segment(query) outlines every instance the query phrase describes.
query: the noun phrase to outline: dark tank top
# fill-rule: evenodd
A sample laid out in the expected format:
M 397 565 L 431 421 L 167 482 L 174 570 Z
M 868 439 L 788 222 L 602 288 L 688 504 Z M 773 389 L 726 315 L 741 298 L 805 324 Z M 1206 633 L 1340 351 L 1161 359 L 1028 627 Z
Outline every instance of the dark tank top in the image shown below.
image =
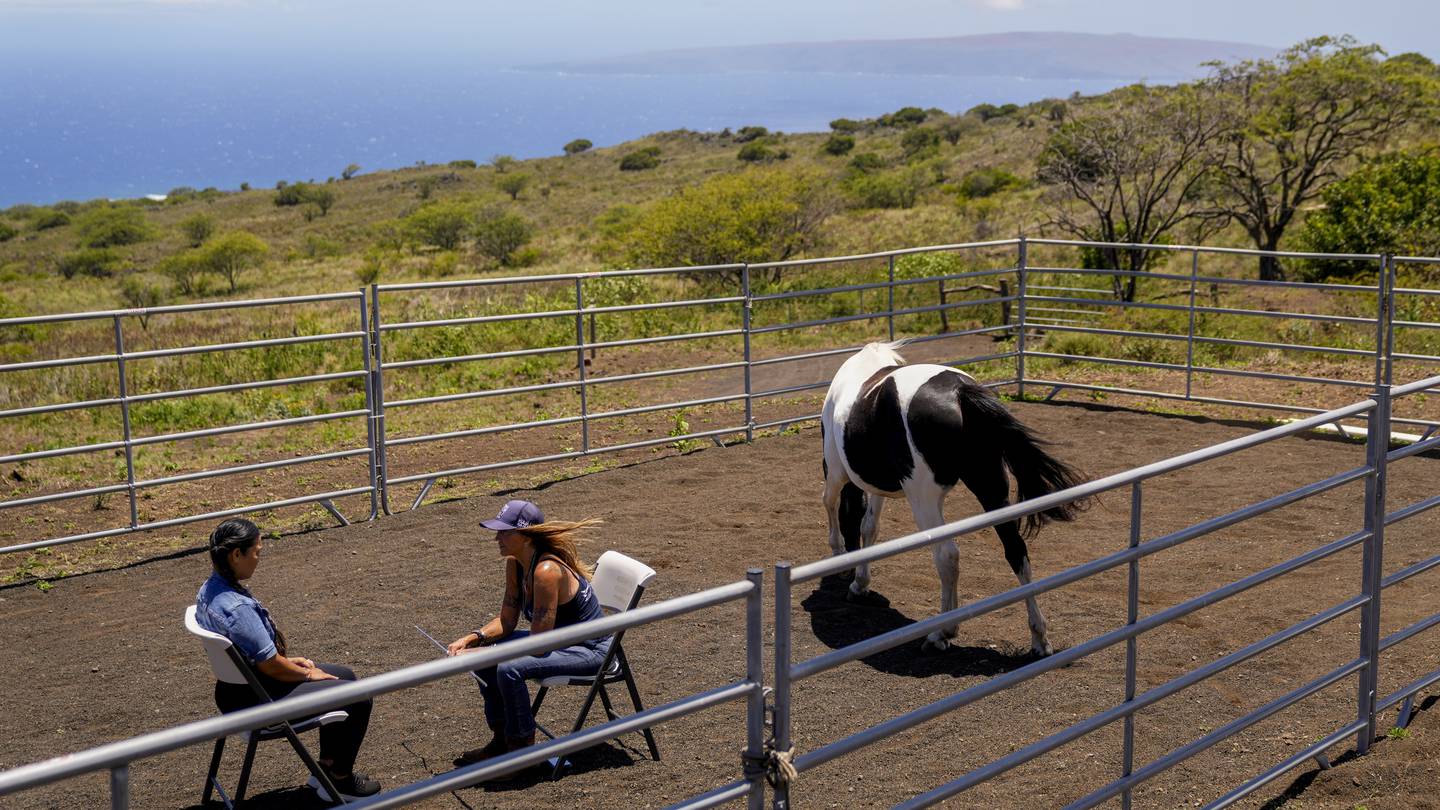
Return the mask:
M 533 620 L 533 579 L 535 570 L 544 558 L 554 561 L 572 575 L 580 586 L 570 601 L 557 605 L 554 627 L 558 628 L 596 619 L 603 617 L 603 611 L 598 599 L 589 581 L 572 570 L 556 557 L 536 555 L 526 576 L 526 598 L 523 610 L 526 621 Z M 605 641 L 607 638 L 592 640 L 586 644 Z

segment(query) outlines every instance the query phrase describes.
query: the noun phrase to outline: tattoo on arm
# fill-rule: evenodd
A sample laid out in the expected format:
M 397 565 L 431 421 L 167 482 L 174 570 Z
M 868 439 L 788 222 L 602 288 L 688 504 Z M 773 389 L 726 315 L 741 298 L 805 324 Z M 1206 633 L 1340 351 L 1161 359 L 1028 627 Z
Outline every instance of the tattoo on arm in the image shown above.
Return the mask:
M 541 624 L 548 621 L 552 618 L 552 609 L 545 607 L 536 607 L 532 619 L 532 625 L 537 624 Z

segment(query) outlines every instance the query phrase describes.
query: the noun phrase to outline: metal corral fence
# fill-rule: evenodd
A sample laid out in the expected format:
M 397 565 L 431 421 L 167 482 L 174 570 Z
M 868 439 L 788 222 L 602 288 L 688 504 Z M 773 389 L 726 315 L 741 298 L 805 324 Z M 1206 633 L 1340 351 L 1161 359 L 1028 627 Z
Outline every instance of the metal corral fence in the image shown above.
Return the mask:
M 773 703 L 764 699 L 761 570 L 750 569 L 746 580 L 463 656 L 416 665 L 325 691 L 188 724 L 0 773 L 0 796 L 100 770 L 111 770 L 112 808 L 128 808 L 129 766 L 137 760 L 488 666 L 510 658 L 552 650 L 589 638 L 744 599 L 746 656 L 743 679 L 510 754 L 400 787 L 353 804 L 363 808 L 396 807 L 731 701 L 746 700 L 746 748 L 742 753 L 739 779 L 672 805 L 677 808 L 711 807 L 746 798 L 751 810 L 764 806 L 765 783 L 772 783 L 774 810 L 790 808 L 790 785 L 808 770 L 1124 641 L 1126 648 L 1124 701 L 897 805 L 912 809 L 932 805 L 1112 723 L 1123 723 L 1124 759 L 1116 779 L 1066 806 L 1086 809 L 1120 795 L 1127 807 L 1134 787 L 1318 692 L 1356 675 L 1356 717 L 1229 791 L 1206 807 L 1227 807 L 1311 758 L 1327 766 L 1326 751 L 1354 735 L 1358 753 L 1368 752 L 1381 713 L 1403 703 L 1397 725 L 1406 725 L 1416 694 L 1440 681 L 1440 668 L 1417 678 L 1389 695 L 1378 695 L 1381 655 L 1440 623 L 1440 611 L 1382 637 L 1379 611 L 1384 590 L 1440 565 L 1439 553 L 1386 575 L 1382 566 L 1385 529 L 1440 505 L 1440 494 L 1392 510 L 1386 503 L 1387 469 L 1392 462 L 1440 447 L 1438 436 L 1390 451 L 1391 401 L 1440 387 L 1440 376 L 1401 386 L 1380 386 L 1371 399 L 1011 506 L 801 567 L 776 565 Z M 1131 493 L 1129 548 L 799 663 L 792 660 L 793 586 L 869 562 L 921 549 L 1073 500 L 1127 487 Z M 797 755 L 792 746 L 792 697 L 799 681 L 917 639 L 930 632 L 1123 566 L 1128 568 L 1127 621 L 1123 626 L 847 737 Z M 1142 527 L 1144 481 L 1338 421 L 1361 416 L 1368 422 L 1365 464 L 1148 540 Z M 1364 528 L 1143 618 L 1139 614 L 1140 562 L 1145 557 L 1362 480 Z M 1139 638 L 1148 631 L 1356 546 L 1362 547 L 1360 592 L 1287 627 L 1137 695 L 1136 676 Z M 1358 610 L 1361 635 L 1355 657 L 1304 684 L 1139 767 L 1134 764 L 1136 713 L 1283 643 Z

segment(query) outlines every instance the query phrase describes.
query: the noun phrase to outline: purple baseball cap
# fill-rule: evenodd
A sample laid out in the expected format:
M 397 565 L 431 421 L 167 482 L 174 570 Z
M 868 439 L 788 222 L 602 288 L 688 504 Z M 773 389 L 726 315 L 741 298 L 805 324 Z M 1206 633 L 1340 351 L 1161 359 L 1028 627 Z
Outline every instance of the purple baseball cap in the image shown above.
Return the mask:
M 542 523 L 546 520 L 542 511 L 536 504 L 523 500 L 512 500 L 507 502 L 494 519 L 481 521 L 480 526 L 497 531 L 519 529 Z

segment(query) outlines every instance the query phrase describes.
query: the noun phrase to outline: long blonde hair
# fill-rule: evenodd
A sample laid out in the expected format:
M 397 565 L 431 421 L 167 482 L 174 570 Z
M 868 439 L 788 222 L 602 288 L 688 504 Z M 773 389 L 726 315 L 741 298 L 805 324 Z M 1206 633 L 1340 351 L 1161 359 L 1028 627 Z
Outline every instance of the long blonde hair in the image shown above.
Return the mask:
M 593 577 L 593 566 L 585 564 L 580 558 L 577 546 L 577 539 L 581 532 L 604 523 L 599 519 L 588 519 L 577 522 L 557 521 L 553 520 L 514 530 L 524 535 L 534 545 L 536 558 L 547 554 L 555 557 L 574 572 L 588 580 Z

